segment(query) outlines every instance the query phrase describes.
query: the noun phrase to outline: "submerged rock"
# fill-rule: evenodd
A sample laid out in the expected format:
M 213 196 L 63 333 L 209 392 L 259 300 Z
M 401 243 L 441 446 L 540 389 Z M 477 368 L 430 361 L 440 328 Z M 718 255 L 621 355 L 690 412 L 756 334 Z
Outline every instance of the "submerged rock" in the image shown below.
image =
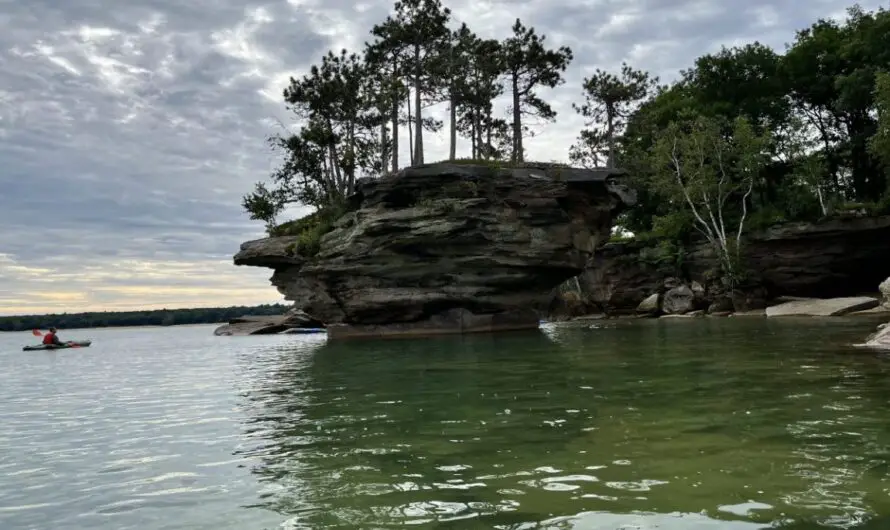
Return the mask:
M 233 318 L 226 324 L 219 327 L 214 331 L 214 335 L 223 336 L 237 336 L 250 335 L 273 334 L 284 332 L 297 328 L 321 328 L 325 327 L 324 323 L 315 319 L 298 309 L 292 309 L 284 315 L 270 316 L 245 316 Z
M 863 346 L 877 349 L 890 350 L 890 325 L 885 324 L 878 327 L 878 330 L 866 339 L 866 342 Z
M 804 300 L 788 302 L 767 308 L 766 313 L 767 317 L 788 316 L 840 316 L 877 307 L 879 303 L 877 299 L 869 297 L 849 297 L 818 300 Z
M 329 325 L 329 337 L 481 331 L 538 327 L 539 317 L 535 310 L 545 307 L 555 286 L 583 271 L 599 245 L 609 237 L 614 216 L 634 201 L 634 195 L 607 172 L 541 166 L 516 169 L 444 163 L 414 167 L 377 179 L 359 179 L 347 211 L 321 239 L 319 252 L 313 256 L 297 256 L 295 238 L 268 238 L 244 243 L 234 259 L 236 265 L 266 266 L 275 270 L 270 281 L 302 310 Z

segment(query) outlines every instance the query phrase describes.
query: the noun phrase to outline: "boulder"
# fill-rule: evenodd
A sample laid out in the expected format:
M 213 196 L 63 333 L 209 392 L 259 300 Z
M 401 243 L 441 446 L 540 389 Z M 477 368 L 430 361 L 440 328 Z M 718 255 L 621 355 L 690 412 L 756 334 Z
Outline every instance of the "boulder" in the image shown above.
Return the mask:
M 658 293 L 654 293 L 643 300 L 636 308 L 636 313 L 647 315 L 657 315 L 661 310 L 661 295 Z
M 357 181 L 355 194 L 348 198 L 347 211 L 321 239 L 316 253 L 305 256 L 287 242 L 271 238 L 244 243 L 234 258 L 235 265 L 265 266 L 274 270 L 271 281 L 281 293 L 309 315 L 328 324 L 330 338 L 484 331 L 538 326 L 539 317 L 530 318 L 528 311 L 545 312 L 555 287 L 583 271 L 599 246 L 610 236 L 613 217 L 634 201 L 634 194 L 617 180 L 613 170 L 583 170 L 535 164 L 519 168 L 441 163 L 413 167 L 376 179 L 364 178 Z
M 734 309 L 733 299 L 727 296 L 722 296 L 715 299 L 709 306 L 707 310 L 708 314 L 730 314 Z
M 890 350 L 890 325 L 885 324 L 879 327 L 877 331 L 867 338 L 864 346 L 884 350 Z
M 766 316 L 770 317 L 787 316 L 842 316 L 847 314 L 870 309 L 878 306 L 879 302 L 876 298 L 866 297 L 849 297 L 829 299 L 793 301 L 766 308 Z
M 695 294 L 689 286 L 684 285 L 680 285 L 667 291 L 663 296 L 661 308 L 664 313 L 672 315 L 680 315 L 688 313 L 695 310 Z

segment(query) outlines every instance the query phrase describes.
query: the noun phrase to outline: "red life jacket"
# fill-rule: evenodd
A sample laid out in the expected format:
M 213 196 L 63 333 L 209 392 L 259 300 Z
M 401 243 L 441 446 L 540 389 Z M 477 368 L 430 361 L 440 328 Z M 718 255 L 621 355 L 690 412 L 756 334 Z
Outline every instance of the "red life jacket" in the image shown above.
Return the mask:
M 55 334 L 51 332 L 49 332 L 44 336 L 43 340 L 43 344 L 46 345 L 54 344 Z

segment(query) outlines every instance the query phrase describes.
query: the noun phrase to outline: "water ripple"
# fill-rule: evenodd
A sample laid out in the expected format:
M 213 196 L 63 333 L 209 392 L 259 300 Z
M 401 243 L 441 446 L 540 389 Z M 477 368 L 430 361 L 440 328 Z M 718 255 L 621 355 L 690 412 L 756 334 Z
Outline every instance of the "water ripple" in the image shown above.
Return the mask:
M 340 344 L 299 337 L 214 338 L 208 327 L 87 331 L 95 346 L 75 352 L 21 353 L 18 338 L 0 337 L 6 371 L 0 371 L 0 528 L 126 529 L 381 528 L 404 526 L 517 529 L 549 528 L 699 530 L 752 530 L 783 522 L 820 523 L 842 528 L 890 513 L 890 424 L 885 417 L 888 368 L 865 358 L 834 355 L 827 348 L 846 328 L 773 329 L 782 323 L 726 319 L 693 326 L 666 326 L 656 322 L 613 322 L 602 328 L 548 326 L 546 333 Z

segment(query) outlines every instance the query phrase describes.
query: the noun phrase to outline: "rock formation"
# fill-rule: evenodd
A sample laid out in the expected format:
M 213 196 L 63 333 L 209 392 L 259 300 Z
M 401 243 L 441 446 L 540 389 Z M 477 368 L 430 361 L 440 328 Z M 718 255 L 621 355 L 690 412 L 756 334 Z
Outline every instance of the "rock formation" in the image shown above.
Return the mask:
M 890 350 L 890 324 L 882 324 L 875 333 L 868 337 L 864 346 L 877 349 L 886 350 Z
M 596 250 L 609 236 L 614 216 L 636 200 L 633 194 L 609 173 L 541 165 L 516 168 L 441 163 L 414 167 L 377 179 L 360 179 L 346 212 L 322 238 L 316 256 L 299 255 L 299 237 L 268 238 L 244 243 L 234 259 L 236 265 L 264 266 L 275 270 L 270 281 L 298 308 L 328 324 L 329 338 L 535 328 L 554 287 L 583 271 Z
M 765 313 L 767 317 L 790 316 L 842 316 L 862 311 L 866 311 L 877 307 L 880 303 L 877 299 L 869 297 L 846 297 L 842 298 L 802 300 L 789 301 L 767 308 Z
M 297 329 L 318 328 L 324 328 L 324 323 L 313 318 L 298 309 L 292 309 L 284 315 L 276 316 L 243 316 L 232 319 L 226 324 L 221 326 L 214 330 L 214 334 L 220 336 L 232 336 L 277 334 Z
M 588 311 L 622 314 L 634 313 L 638 305 L 654 293 L 666 293 L 671 287 L 664 282 L 679 274 L 704 285 L 706 298 L 726 311 L 729 304 L 739 311 L 762 309 L 768 300 L 783 296 L 814 298 L 846 297 L 877 294 L 874 287 L 887 276 L 886 265 L 890 260 L 890 215 L 886 217 L 834 219 L 818 223 L 789 223 L 747 236 L 744 259 L 746 268 L 754 274 L 754 283 L 735 293 L 726 293 L 714 282 L 712 273 L 716 263 L 712 249 L 704 242 L 686 252 L 679 264 L 658 254 L 651 245 L 633 241 L 608 244 L 599 250 L 588 268 L 578 279 Z M 882 286 L 886 303 L 890 308 L 890 278 Z

